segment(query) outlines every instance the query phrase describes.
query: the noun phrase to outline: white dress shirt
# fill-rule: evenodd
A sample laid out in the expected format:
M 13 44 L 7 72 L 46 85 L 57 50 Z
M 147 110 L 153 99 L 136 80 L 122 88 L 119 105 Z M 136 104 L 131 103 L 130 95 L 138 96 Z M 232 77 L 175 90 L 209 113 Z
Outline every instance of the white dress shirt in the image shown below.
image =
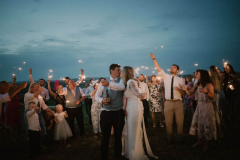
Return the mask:
M 140 86 L 139 91 L 141 93 L 146 93 L 146 94 L 144 98 L 145 99 L 148 101 L 149 101 L 149 91 L 148 87 L 146 83 L 138 81 L 140 82 Z
M 35 95 L 29 92 L 27 92 L 24 96 L 25 109 L 28 109 L 29 103 L 30 102 L 35 102 L 36 106 L 37 105 L 39 101 L 40 105 L 40 110 L 42 108 L 44 110 L 49 107 L 45 104 L 45 103 L 41 95 L 38 95 L 38 98 L 36 98 L 33 96 Z
M 164 80 L 165 92 L 165 99 L 170 100 L 171 100 L 171 86 L 172 78 L 173 76 L 168 74 L 166 74 L 162 69 L 162 71 L 158 73 L 160 77 Z M 173 90 L 173 99 L 176 100 L 182 100 L 181 94 L 177 91 L 174 87 L 180 87 L 178 88 L 182 89 L 182 85 L 184 85 L 184 83 L 183 79 L 177 76 L 174 76 Z
M 196 83 L 198 83 L 197 77 L 196 79 L 195 77 L 193 82 L 195 86 Z
M 61 90 L 64 91 L 60 94 L 58 95 L 65 95 L 66 97 L 67 93 L 67 88 L 65 87 Z M 81 88 L 80 87 L 76 87 L 79 88 L 80 92 L 80 93 L 82 97 L 85 96 L 85 95 Z M 75 89 L 73 90 L 71 90 L 74 96 L 75 96 Z
M 1 118 L 2 110 L 2 103 L 5 103 L 11 100 L 9 97 L 9 94 L 7 93 L 5 94 L 0 94 L 0 116 Z
M 93 99 L 92 98 L 90 95 L 90 92 L 91 94 L 94 90 L 95 89 L 91 86 L 87 87 L 87 88 L 85 92 L 86 99 L 87 98 Z
M 37 113 L 36 113 L 35 109 L 31 109 L 33 110 L 29 111 L 26 113 L 28 121 L 28 126 L 29 130 L 38 131 L 42 130 L 41 129 L 39 122 L 39 118 Z
M 115 79 L 111 77 L 110 76 L 110 80 L 111 82 L 109 84 L 108 88 L 114 90 L 121 91 L 125 89 L 125 86 L 122 80 L 122 78 L 119 83 L 113 83 L 119 78 L 115 78 Z M 95 100 L 102 104 L 103 96 L 104 86 L 102 86 L 101 82 L 98 86 L 97 92 L 96 92 L 95 96 Z
M 48 90 L 45 88 L 44 89 L 40 94 L 42 97 L 43 98 L 47 101 L 50 99 Z M 34 83 L 34 81 L 32 77 L 32 73 L 31 75 L 30 73 L 29 78 L 30 83 Z

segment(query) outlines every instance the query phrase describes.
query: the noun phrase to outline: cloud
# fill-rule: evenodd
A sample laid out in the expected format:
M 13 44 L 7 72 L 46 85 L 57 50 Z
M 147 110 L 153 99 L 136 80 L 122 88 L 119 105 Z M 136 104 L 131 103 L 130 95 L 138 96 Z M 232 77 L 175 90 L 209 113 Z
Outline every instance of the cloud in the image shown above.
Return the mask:
M 39 0 L 34 0 L 35 3 L 41 3 L 43 1 Z
M 4 48 L 0 48 L 0 54 L 7 54 L 9 50 L 9 49 Z

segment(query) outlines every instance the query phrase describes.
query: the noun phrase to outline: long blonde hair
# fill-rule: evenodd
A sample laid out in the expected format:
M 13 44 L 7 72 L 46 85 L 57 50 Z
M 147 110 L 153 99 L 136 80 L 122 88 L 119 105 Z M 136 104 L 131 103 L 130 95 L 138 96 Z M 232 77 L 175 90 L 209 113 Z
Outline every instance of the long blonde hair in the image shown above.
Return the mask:
M 211 66 L 209 69 L 211 75 L 210 76 L 211 80 L 213 84 L 215 90 L 216 89 L 218 91 L 220 91 L 222 82 L 222 80 L 219 75 L 217 69 L 217 67 L 215 66 Z
M 126 88 L 127 84 L 127 83 L 129 79 L 133 79 L 137 81 L 138 83 L 138 88 L 139 86 L 139 82 L 134 76 L 134 69 L 132 67 L 128 66 L 124 66 L 122 70 L 122 78 Z

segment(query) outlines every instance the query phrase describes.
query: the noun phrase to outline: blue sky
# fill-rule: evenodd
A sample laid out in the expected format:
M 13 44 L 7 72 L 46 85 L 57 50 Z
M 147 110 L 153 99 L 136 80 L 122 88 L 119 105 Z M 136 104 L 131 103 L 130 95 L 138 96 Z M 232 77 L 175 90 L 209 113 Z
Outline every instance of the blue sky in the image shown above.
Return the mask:
M 155 55 L 160 65 L 166 72 L 174 63 L 178 64 L 185 74 L 191 73 L 198 68 L 208 69 L 211 65 L 215 65 L 222 69 L 223 65 L 223 59 L 228 60 L 233 66 L 235 70 L 240 71 L 240 67 L 239 63 L 240 57 L 240 1 L 214 0 L 208 1 L 184 0 L 83 0 L 0 0 L 0 6 L 0 80 L 12 80 L 12 74 L 18 73 L 17 68 L 21 67 L 22 69 L 17 75 L 17 80 L 28 80 L 28 71 L 29 67 L 33 68 L 34 79 L 42 78 L 47 79 L 49 70 L 52 70 L 53 79 L 58 79 L 67 76 L 71 78 L 77 78 L 80 73 L 80 68 L 84 68 L 86 77 L 96 77 L 109 75 L 108 69 L 110 64 L 117 63 L 123 66 L 127 65 L 135 68 L 143 66 L 147 66 L 148 70 L 142 69 L 138 72 L 151 76 L 154 66 L 149 56 L 152 51 Z M 29 66 L 23 64 L 24 60 Z M 83 63 L 77 61 L 82 59 Z M 197 68 L 193 65 L 197 63 Z

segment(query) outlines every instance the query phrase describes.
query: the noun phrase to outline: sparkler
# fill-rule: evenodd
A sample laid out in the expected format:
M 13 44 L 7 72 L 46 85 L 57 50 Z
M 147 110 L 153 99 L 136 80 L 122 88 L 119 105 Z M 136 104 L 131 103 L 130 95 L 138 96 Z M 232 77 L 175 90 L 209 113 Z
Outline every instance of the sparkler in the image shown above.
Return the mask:
M 229 85 L 229 87 L 231 90 L 235 90 L 234 89 L 233 85 Z
M 12 74 L 12 76 L 15 76 L 15 74 Z
M 23 64 L 24 64 L 30 67 L 24 60 Z M 14 68 L 15 68 L 15 67 L 14 66 Z
M 20 70 L 21 72 L 22 68 L 18 68 L 18 73 L 17 71 L 16 76 L 19 72 Z
M 198 64 L 193 64 L 196 66 L 198 66 Z
M 180 74 L 183 74 L 184 71 L 180 71 Z
M 71 101 L 66 101 L 66 103 L 69 103 Z

